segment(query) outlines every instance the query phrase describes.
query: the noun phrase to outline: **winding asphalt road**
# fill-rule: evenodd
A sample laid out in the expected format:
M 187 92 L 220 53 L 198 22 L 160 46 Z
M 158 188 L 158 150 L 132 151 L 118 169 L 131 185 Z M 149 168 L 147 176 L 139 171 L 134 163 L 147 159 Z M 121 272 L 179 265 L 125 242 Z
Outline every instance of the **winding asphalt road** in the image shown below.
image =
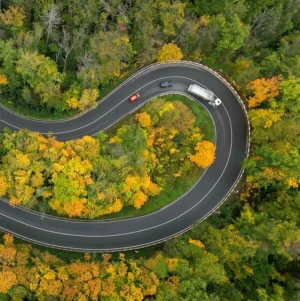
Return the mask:
M 25 128 L 44 134 L 50 132 L 60 140 L 67 140 L 76 138 L 86 135 L 93 135 L 100 131 L 105 129 L 153 97 L 167 91 L 185 93 L 191 83 L 201 84 L 211 90 L 222 100 L 222 104 L 219 108 L 215 109 L 202 102 L 213 118 L 216 132 L 216 159 L 212 166 L 208 168 L 202 177 L 186 194 L 170 205 L 154 213 L 145 216 L 129 219 L 105 221 L 77 221 L 52 217 L 23 209 L 18 207 L 14 208 L 10 207 L 6 200 L 0 199 L 0 228 L 26 240 L 40 244 L 58 248 L 82 251 L 113 251 L 140 248 L 164 241 L 185 231 L 214 211 L 224 200 L 236 183 L 241 174 L 241 164 L 248 151 L 248 120 L 242 108 L 235 95 L 224 82 L 211 72 L 188 62 L 176 62 L 157 65 L 142 70 L 126 81 L 101 102 L 96 109 L 72 119 L 54 122 L 41 121 L 24 118 L 0 107 L 0 128 L 8 127 L 14 130 Z M 174 83 L 174 87 L 166 90 L 159 88 L 159 82 L 171 79 Z M 138 91 L 142 97 L 133 103 L 128 102 L 128 97 Z

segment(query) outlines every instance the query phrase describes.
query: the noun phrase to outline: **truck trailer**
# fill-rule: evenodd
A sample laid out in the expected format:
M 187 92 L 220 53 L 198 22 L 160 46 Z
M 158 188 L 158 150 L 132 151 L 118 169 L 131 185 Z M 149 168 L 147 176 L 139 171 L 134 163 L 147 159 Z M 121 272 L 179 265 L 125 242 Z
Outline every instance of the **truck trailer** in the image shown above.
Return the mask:
M 195 84 L 191 84 L 188 89 L 188 92 L 194 95 L 202 98 L 206 100 L 207 100 L 208 104 L 216 108 L 222 103 L 220 99 L 214 95 L 214 93 L 210 91 Z

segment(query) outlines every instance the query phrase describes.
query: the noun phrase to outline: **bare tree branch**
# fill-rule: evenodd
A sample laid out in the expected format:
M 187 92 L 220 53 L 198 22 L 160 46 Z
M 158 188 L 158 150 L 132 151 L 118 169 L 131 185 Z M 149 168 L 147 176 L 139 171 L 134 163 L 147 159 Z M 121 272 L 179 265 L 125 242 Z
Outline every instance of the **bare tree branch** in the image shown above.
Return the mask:
M 68 57 L 73 49 L 74 43 L 71 43 L 71 39 L 70 34 L 65 30 L 67 29 L 63 28 L 62 33 L 56 41 L 59 47 L 59 51 L 64 63 L 63 73 L 65 71 Z
M 52 4 L 50 9 L 49 12 L 42 16 L 43 23 L 45 28 L 47 32 L 46 47 L 48 44 L 49 38 L 52 33 L 57 29 L 60 24 L 61 20 L 60 12 L 57 9 L 55 4 Z
M 251 27 L 250 32 L 252 37 L 255 38 L 260 39 L 264 32 L 265 33 L 268 29 L 269 21 L 271 20 L 273 11 L 276 9 L 274 7 L 268 10 L 265 9 L 263 12 L 258 15 L 255 16 L 251 21 Z
M 79 68 L 82 68 L 88 66 L 94 62 L 95 60 L 95 54 L 89 51 L 84 51 L 77 59 L 79 66 Z

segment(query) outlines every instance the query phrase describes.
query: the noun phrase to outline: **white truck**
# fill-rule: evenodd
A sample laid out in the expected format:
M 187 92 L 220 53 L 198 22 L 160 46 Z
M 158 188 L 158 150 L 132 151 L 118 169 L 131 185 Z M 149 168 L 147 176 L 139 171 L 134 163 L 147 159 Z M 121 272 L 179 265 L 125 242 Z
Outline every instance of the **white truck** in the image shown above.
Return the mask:
M 188 92 L 192 94 L 200 97 L 206 100 L 207 100 L 208 104 L 216 108 L 222 103 L 220 99 L 215 96 L 213 92 L 210 91 L 195 84 L 191 84 L 188 89 Z

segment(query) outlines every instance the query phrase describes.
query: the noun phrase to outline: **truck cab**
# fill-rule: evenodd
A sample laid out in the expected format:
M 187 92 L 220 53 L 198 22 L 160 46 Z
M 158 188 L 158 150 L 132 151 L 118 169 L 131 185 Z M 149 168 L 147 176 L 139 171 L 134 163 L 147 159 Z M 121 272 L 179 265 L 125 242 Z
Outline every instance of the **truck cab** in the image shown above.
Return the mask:
M 214 100 L 208 100 L 208 104 L 214 107 L 215 108 L 216 108 L 222 103 L 220 99 L 216 97 Z

